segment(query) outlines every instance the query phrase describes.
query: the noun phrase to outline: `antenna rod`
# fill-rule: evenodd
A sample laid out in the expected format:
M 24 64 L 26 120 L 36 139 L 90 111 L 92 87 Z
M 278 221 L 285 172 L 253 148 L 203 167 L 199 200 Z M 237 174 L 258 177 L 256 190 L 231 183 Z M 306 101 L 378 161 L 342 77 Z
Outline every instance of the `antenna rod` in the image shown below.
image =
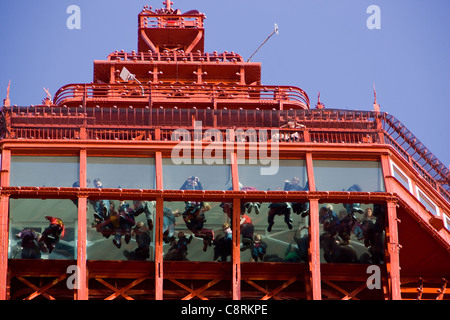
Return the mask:
M 377 96 L 374 82 L 373 84 L 374 98 L 374 104 L 378 103 L 377 102 Z
M 166 5 L 166 10 L 169 11 L 171 10 L 171 4 L 174 4 L 170 1 L 172 0 L 167 0 L 164 2 L 162 3 Z
M 269 39 L 274 33 L 277 33 L 278 35 L 278 26 L 275 22 L 274 26 L 274 30 L 264 41 L 256 50 L 249 58 L 247 61 L 248 62 L 250 62 L 251 59 L 257 52 Z

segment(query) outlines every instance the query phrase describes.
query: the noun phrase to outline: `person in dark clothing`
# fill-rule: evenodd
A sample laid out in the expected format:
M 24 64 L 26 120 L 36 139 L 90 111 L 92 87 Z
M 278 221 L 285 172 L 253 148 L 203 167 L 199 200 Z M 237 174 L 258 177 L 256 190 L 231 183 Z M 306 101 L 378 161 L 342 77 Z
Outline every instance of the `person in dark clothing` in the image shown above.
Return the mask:
M 222 227 L 222 233 L 219 233 L 215 238 L 213 242 L 214 246 L 214 256 L 213 260 L 218 260 L 216 259 L 220 258 L 220 261 L 226 261 L 228 256 L 230 256 L 232 252 L 232 231 L 230 226 L 228 223 L 224 223 Z
M 45 219 L 49 220 L 50 224 L 44 231 L 39 241 L 40 248 L 43 252 L 47 252 L 51 253 L 54 249 L 57 243 L 59 242 L 60 238 L 64 236 L 65 226 L 61 219 L 56 217 L 46 216 Z
M 169 261 L 187 261 L 187 255 L 188 245 L 192 241 L 193 237 L 191 234 L 189 238 L 182 232 L 178 232 L 178 241 L 173 238 L 169 251 L 165 254 L 164 259 L 164 260 Z
M 41 259 L 41 254 L 38 243 L 39 239 L 39 235 L 32 229 L 26 228 L 16 235 L 16 237 L 21 239 L 21 246 L 22 250 L 21 255 L 22 259 Z
M 180 188 L 180 190 L 203 190 L 203 187 L 198 177 L 193 176 L 189 176 Z
M 309 189 L 309 184 L 307 181 L 304 188 L 299 185 L 300 181 L 298 177 L 293 177 L 291 181 L 287 180 L 285 181 L 284 188 L 285 191 L 308 191 Z M 299 202 L 295 202 L 291 203 L 291 207 L 293 212 L 297 214 L 301 214 L 303 218 L 309 214 L 309 202 L 307 201 L 303 203 Z
M 284 203 L 272 203 L 269 205 L 268 220 L 268 229 L 267 227 L 268 232 L 271 232 L 274 221 L 275 216 L 279 215 L 283 215 L 284 216 L 284 220 L 290 230 L 293 226 L 292 227 L 293 218 L 292 220 L 290 216 L 291 214 L 291 204 L 286 202 L 282 202 Z
M 128 244 L 131 238 L 131 234 L 132 228 L 135 224 L 135 214 L 134 210 L 130 208 L 128 203 L 122 202 L 120 206 L 118 211 L 119 215 L 119 227 L 116 231 L 115 236 L 113 240 L 114 245 L 118 248 L 122 247 L 121 246 L 121 239 L 124 235 L 125 242 Z
M 155 211 L 155 207 L 156 203 L 155 201 L 133 201 L 134 211 L 134 216 L 136 217 L 140 215 L 142 213 L 144 213 L 146 217 L 148 228 L 149 230 L 153 230 L 153 219 L 152 217 Z
M 182 216 L 187 228 L 197 237 L 203 238 L 203 251 L 207 251 L 207 246 L 211 246 L 214 239 L 214 231 L 208 228 L 204 228 L 204 224 L 206 220 L 205 213 L 211 209 L 210 203 L 196 202 L 186 202 L 185 210 L 182 214 Z
M 137 247 L 134 251 L 130 252 L 127 250 L 124 251 L 124 255 L 126 256 L 128 260 L 147 260 L 150 256 L 150 250 L 151 236 L 149 228 L 146 227 L 143 222 L 137 222 L 135 226 L 132 231 L 132 235 L 135 235 Z

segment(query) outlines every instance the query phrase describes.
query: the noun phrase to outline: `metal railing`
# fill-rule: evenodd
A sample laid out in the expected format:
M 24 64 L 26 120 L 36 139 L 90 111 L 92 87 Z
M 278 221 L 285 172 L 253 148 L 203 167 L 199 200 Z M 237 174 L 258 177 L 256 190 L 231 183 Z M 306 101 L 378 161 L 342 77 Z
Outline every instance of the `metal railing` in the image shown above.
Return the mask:
M 385 132 L 386 142 L 390 143 L 415 169 L 421 176 L 437 190 L 450 203 L 450 169 L 442 163 L 412 132 L 397 119 L 393 116 L 383 112 L 382 117 L 382 121 L 384 132 Z
M 185 14 L 181 15 L 169 14 L 156 14 L 149 12 L 151 13 L 143 13 L 139 14 L 139 26 L 144 29 L 151 28 L 204 28 L 203 22 L 204 16 L 203 14 Z
M 1 121 L 3 138 L 34 139 L 82 139 L 105 140 L 149 140 L 162 141 L 195 140 L 194 131 L 202 130 L 202 134 L 212 128 L 220 133 L 222 141 L 230 141 L 229 131 L 233 130 L 233 141 L 263 142 L 257 134 L 251 134 L 256 129 L 268 129 L 268 139 L 273 139 L 285 143 L 300 143 L 305 142 L 350 144 L 354 143 L 389 144 L 435 189 L 450 203 L 450 170 L 438 159 L 396 118 L 386 113 L 378 113 L 371 111 L 358 111 L 331 109 L 260 110 L 252 109 L 190 109 L 139 107 L 97 107 L 54 105 L 46 106 L 42 105 L 25 107 L 12 106 L 3 108 Z M 179 127 L 185 129 L 183 135 L 187 132 L 189 136 L 177 137 Z M 67 92 L 76 93 L 76 87 L 72 86 Z M 288 122 L 297 122 L 295 127 L 289 127 Z M 276 129 L 276 137 L 270 132 Z M 83 95 L 87 92 L 82 90 L 78 93 Z M 98 88 L 91 88 L 93 92 Z
M 40 105 L 24 107 L 14 106 L 2 108 L 8 115 L 12 127 L 31 125 L 45 125 L 55 127 L 72 126 L 76 127 L 94 125 L 100 128 L 104 127 L 141 128 L 167 127 L 182 128 L 192 128 L 195 120 L 201 122 L 203 127 L 224 129 L 229 128 L 262 128 L 289 129 L 288 121 L 296 121 L 297 130 L 305 127 L 308 131 L 327 132 L 347 131 L 352 132 L 376 132 L 376 118 L 373 112 L 337 110 L 307 110 L 303 109 L 283 110 L 261 110 L 240 108 L 236 109 L 213 109 L 209 108 L 199 109 L 166 108 L 145 106 L 141 107 L 134 107 L 130 106 L 120 107 L 115 106 L 107 107 L 75 105 L 77 106 Z
M 244 62 L 242 56 L 233 52 L 227 52 L 219 53 L 215 52 L 211 53 L 194 52 L 186 53 L 183 51 L 172 51 L 158 52 L 154 53 L 150 51 L 148 52 L 126 52 L 122 51 L 116 51 L 110 54 L 107 58 L 108 61 L 174 61 L 185 62 L 183 61 L 196 62 Z
M 141 102 L 155 104 L 168 104 L 173 106 L 185 104 L 189 104 L 189 108 L 196 103 L 207 103 L 212 104 L 217 103 L 246 105 L 247 104 L 260 104 L 261 108 L 274 105 L 285 104 L 290 107 L 309 109 L 309 98 L 305 92 L 300 88 L 289 86 L 239 86 L 211 84 L 183 85 L 179 84 L 161 85 L 150 84 L 146 85 L 130 84 L 69 84 L 59 89 L 54 96 L 54 104 L 60 106 L 71 103 L 83 104 L 128 103 L 132 104 Z

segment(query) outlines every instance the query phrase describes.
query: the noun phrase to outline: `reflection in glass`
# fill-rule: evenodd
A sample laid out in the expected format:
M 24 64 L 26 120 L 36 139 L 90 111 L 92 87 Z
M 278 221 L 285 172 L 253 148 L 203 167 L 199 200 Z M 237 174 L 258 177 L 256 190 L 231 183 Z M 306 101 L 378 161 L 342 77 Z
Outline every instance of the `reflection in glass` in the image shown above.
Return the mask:
M 92 187 L 99 188 L 95 184 L 95 180 L 100 181 L 103 185 L 99 187 L 110 188 L 146 189 L 155 189 L 155 164 L 153 158 L 123 157 L 87 157 L 87 170 L 88 180 L 94 182 L 93 186 L 88 185 L 87 187 Z
M 450 217 L 448 216 L 444 213 L 443 216 L 444 216 L 444 220 L 446 229 L 450 231 Z
M 87 223 L 88 227 L 87 236 L 87 256 L 89 260 L 154 260 L 154 245 L 152 240 L 154 236 L 153 224 L 155 211 L 155 201 L 126 201 L 89 199 Z M 104 215 L 99 215 L 94 208 L 102 208 Z M 91 216 L 88 212 L 93 212 Z
M 321 191 L 350 191 L 381 192 L 385 190 L 383 176 L 380 162 L 368 161 L 318 160 L 314 160 L 313 163 L 316 190 Z
M 418 197 L 420 202 L 425 206 L 427 210 L 431 212 L 433 215 L 437 215 L 438 213 L 436 207 L 436 206 L 423 192 L 419 189 L 417 189 L 418 193 Z
M 231 256 L 231 248 L 232 244 L 230 230 L 231 223 L 229 217 L 224 213 L 220 203 L 216 202 L 203 202 L 188 201 L 184 202 L 164 202 L 164 228 L 163 232 L 164 238 L 164 260 L 169 261 L 229 261 Z
M 78 157 L 69 157 L 63 156 L 59 157 L 53 156 L 11 156 L 11 163 L 10 186 L 60 187 L 72 187 L 74 183 L 79 180 L 79 162 Z
M 225 190 L 231 188 L 231 167 L 225 164 L 221 165 L 216 164 L 212 165 L 198 165 L 194 164 L 190 165 L 183 165 L 185 164 L 177 165 L 173 164 L 172 160 L 168 158 L 163 158 L 163 186 L 165 190 Z
M 410 190 L 409 184 L 409 180 L 407 176 L 399 169 L 394 165 L 392 167 L 393 170 L 392 171 L 394 177 L 408 190 Z
M 75 259 L 76 253 L 76 235 L 77 209 L 71 200 L 61 199 L 50 199 L 46 200 L 36 199 L 10 199 L 10 218 L 9 241 L 10 245 L 9 252 L 9 258 L 44 259 Z
M 300 191 L 309 189 L 307 181 L 307 176 L 305 162 L 304 160 L 279 160 L 279 166 L 275 175 L 261 175 L 261 169 L 265 167 L 260 165 L 240 164 L 238 165 L 239 181 L 242 187 L 251 187 L 261 191 L 272 190 Z
M 241 204 L 241 217 L 240 221 L 241 235 L 241 261 L 246 262 L 251 261 L 255 262 L 259 261 L 270 262 L 306 262 L 308 251 L 308 223 L 309 215 L 291 214 L 292 207 L 291 203 L 277 203 L 278 207 L 282 209 L 281 217 L 273 212 L 274 203 L 254 203 L 246 202 Z M 224 212 L 232 212 L 232 203 L 224 204 Z M 289 216 L 287 224 L 285 218 Z
M 374 204 L 370 205 L 362 204 L 329 203 L 327 204 L 320 204 L 319 210 L 321 261 L 323 263 L 358 263 L 379 264 L 384 262 L 384 256 L 385 216 L 386 212 L 385 205 Z

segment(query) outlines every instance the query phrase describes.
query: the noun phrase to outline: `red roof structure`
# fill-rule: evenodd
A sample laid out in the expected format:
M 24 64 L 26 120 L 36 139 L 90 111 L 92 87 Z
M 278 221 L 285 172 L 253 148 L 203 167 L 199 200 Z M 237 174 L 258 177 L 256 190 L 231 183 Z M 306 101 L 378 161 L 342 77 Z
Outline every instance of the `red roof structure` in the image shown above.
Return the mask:
M 302 88 L 261 84 L 261 63 L 246 61 L 236 52 L 204 52 L 204 14 L 195 10 L 183 13 L 166 0 L 164 8 L 154 10 L 146 5 L 138 15 L 138 35 L 137 52 L 114 51 L 104 60 L 94 60 L 93 82 L 68 84 L 59 89 L 53 97 L 49 94 L 39 105 L 21 106 L 11 105 L 8 96 L 4 101 L 1 114 L 0 235 L 0 299 L 76 299 L 80 300 L 147 299 L 308 299 L 313 300 L 344 299 L 390 300 L 411 299 L 449 299 L 450 259 L 450 171 L 398 119 L 381 111 L 375 98 L 373 111 L 329 109 L 319 100 L 315 108 Z M 54 216 L 64 223 L 64 235 L 50 222 Z

